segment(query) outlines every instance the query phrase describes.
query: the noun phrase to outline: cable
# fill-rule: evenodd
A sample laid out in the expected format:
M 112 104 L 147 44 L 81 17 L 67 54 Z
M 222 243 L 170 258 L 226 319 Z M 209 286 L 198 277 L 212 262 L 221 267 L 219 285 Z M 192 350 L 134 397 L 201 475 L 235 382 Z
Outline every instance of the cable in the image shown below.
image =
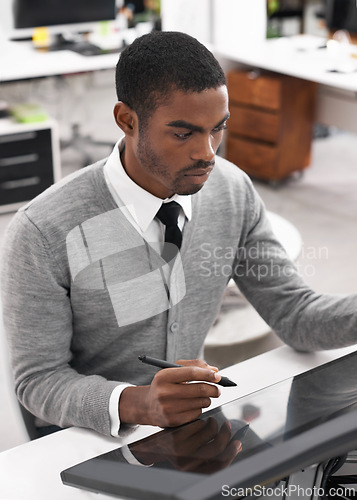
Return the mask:
M 329 492 L 331 488 L 329 481 L 332 475 L 340 469 L 345 462 L 347 458 L 347 454 L 331 459 L 328 461 L 326 466 L 323 472 L 323 476 L 322 476 L 320 488 L 323 488 L 324 494 L 322 498 L 326 499 L 330 497 Z M 336 495 L 334 498 L 338 498 Z M 345 497 L 340 497 L 343 498 Z

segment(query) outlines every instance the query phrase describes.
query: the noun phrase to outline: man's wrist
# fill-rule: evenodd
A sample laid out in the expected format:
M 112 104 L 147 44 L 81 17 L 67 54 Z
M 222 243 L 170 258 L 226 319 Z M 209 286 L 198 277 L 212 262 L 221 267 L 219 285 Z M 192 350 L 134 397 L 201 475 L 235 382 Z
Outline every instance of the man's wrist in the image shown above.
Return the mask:
M 119 416 L 121 424 L 150 424 L 150 423 L 146 406 L 146 397 L 149 386 L 129 386 L 122 391 L 119 402 Z

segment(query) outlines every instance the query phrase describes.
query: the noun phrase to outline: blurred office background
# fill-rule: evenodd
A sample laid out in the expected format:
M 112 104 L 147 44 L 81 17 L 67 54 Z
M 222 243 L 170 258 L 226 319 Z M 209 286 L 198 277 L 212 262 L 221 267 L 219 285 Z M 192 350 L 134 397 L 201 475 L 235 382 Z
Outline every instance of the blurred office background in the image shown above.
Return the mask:
M 294 173 L 279 181 L 252 176 L 253 182 L 270 212 L 283 218 L 299 236 L 296 262 L 306 281 L 317 291 L 323 293 L 352 293 L 356 291 L 357 273 L 355 258 L 357 251 L 357 197 L 357 130 L 342 121 L 336 124 L 313 122 L 311 155 L 309 165 L 303 172 Z M 112 117 L 112 110 L 115 103 L 114 68 L 42 77 L 9 80 L 2 78 L 2 64 L 6 61 L 9 39 L 19 40 L 15 43 L 32 44 L 33 33 L 15 28 L 11 0 L 1 0 L 0 6 L 0 137 L 6 135 L 9 121 L 17 126 L 31 127 L 31 118 L 26 121 L 24 113 L 29 107 L 36 110 L 37 118 L 32 117 L 35 126 L 45 126 L 47 120 L 54 124 L 58 141 L 58 179 L 82 167 L 87 163 L 107 156 L 120 135 Z M 117 0 L 115 7 L 115 19 L 91 23 L 90 33 L 86 32 L 86 40 L 93 44 L 99 44 L 112 53 L 141 34 L 156 28 L 171 29 L 185 31 L 195 36 L 210 47 L 228 45 L 242 51 L 268 38 L 296 37 L 302 34 L 321 37 L 322 44 L 331 37 L 331 31 L 326 23 L 326 0 L 174 0 L 131 1 Z M 223 367 L 277 346 L 281 343 L 235 289 L 228 289 L 221 313 L 208 339 L 206 350 L 207 359 Z M 0 451 L 26 442 L 28 438 L 13 391 L 5 338 L 0 319 Z M 5 229 L 21 199 L 11 207 L 0 199 L 0 246 Z M 222 57 L 222 63 L 227 72 L 240 66 Z M 11 63 L 20 66 L 25 63 L 20 57 Z M 226 155 L 225 142 L 219 153 Z M 15 118 L 14 111 L 20 106 L 20 114 Z M 349 41 L 354 41 L 354 34 L 351 30 Z M 297 236 L 288 231 L 288 238 Z M 90 0 L 99 3 L 103 0 Z

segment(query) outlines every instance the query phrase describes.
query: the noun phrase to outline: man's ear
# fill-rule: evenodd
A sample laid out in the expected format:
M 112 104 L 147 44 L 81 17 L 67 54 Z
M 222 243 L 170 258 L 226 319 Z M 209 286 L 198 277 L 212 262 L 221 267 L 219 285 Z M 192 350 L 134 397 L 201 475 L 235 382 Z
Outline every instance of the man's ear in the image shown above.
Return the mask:
M 116 103 L 114 110 L 114 118 L 119 128 L 124 132 L 126 136 L 132 136 L 138 123 L 137 114 L 127 105 L 121 101 Z

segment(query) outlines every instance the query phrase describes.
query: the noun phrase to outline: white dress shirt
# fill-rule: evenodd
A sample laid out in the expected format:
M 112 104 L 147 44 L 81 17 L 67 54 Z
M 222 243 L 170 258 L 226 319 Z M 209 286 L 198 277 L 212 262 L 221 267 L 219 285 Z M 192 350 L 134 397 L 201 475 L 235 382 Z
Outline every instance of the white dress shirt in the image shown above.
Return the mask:
M 186 219 L 191 221 L 192 213 L 191 196 L 175 195 L 168 199 L 163 200 L 153 195 L 136 184 L 127 174 L 121 162 L 120 153 L 124 150 L 125 142 L 122 138 L 115 146 L 104 167 L 104 172 L 105 180 L 114 199 L 128 220 L 147 242 L 154 243 L 164 243 L 165 226 L 155 217 L 162 204 L 172 201 L 176 201 L 182 208 L 178 221 L 178 225 L 182 231 Z M 112 392 L 109 403 L 109 411 L 111 423 L 111 432 L 112 436 L 117 437 L 119 432 L 120 424 L 119 412 L 118 412 L 120 396 L 123 390 L 132 384 L 120 384 Z

